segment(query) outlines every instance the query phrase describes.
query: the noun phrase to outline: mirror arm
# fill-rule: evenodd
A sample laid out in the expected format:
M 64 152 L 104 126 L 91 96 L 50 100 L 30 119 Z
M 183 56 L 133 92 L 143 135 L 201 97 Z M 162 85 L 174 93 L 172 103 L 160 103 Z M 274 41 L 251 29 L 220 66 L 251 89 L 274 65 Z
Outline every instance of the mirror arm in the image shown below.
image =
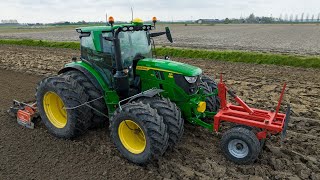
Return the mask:
M 113 38 L 111 37 L 104 37 L 105 40 L 109 41 L 113 41 Z
M 150 37 L 155 37 L 160 36 L 166 34 L 166 32 L 157 32 L 155 33 L 150 33 Z

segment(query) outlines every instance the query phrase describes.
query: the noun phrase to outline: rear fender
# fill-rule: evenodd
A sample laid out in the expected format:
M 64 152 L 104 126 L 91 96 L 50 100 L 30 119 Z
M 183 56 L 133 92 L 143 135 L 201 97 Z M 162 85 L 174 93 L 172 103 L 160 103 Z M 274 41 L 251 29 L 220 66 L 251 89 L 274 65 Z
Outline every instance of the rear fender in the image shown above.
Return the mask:
M 88 70 L 81 66 L 75 66 L 71 67 L 65 67 L 58 72 L 58 74 L 61 74 L 72 70 L 76 70 L 82 72 L 91 82 L 101 93 L 103 93 L 103 89 L 101 85 L 99 83 L 97 79 L 95 79 L 94 75 L 91 74 Z

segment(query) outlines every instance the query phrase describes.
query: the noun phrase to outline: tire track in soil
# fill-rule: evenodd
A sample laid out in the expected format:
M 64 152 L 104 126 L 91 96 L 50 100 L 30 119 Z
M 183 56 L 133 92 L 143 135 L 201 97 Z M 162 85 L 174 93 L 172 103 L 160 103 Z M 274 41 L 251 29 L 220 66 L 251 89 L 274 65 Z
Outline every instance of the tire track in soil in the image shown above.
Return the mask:
M 220 134 L 216 135 L 202 128 L 187 124 L 183 139 L 173 151 L 167 153 L 159 161 L 144 167 L 135 165 L 128 162 L 120 155 L 111 142 L 107 128 L 89 131 L 86 135 L 74 140 L 64 140 L 55 138 L 48 134 L 43 124 L 39 122 L 34 130 L 25 129 L 16 124 L 15 119 L 7 115 L 5 111 L 11 104 L 13 98 L 20 100 L 28 100 L 33 98 L 36 83 L 44 76 L 32 75 L 30 73 L 49 75 L 61 67 L 63 62 L 67 62 L 77 51 L 58 49 L 35 48 L 7 46 L 0 46 L 2 56 L 0 60 L 2 68 L 11 69 L 16 71 L 0 70 L 0 100 L 0 179 L 32 178 L 36 179 L 71 178 L 86 178 L 97 179 L 101 178 L 124 179 L 161 179 L 165 178 L 176 179 L 207 179 L 218 178 L 227 179 L 232 178 L 257 179 L 261 178 L 266 179 L 298 178 L 305 179 L 320 179 L 320 147 L 318 142 L 320 133 L 320 121 L 316 113 L 310 115 L 313 120 L 300 117 L 294 117 L 289 125 L 288 139 L 280 149 L 279 139 L 273 138 L 267 142 L 264 152 L 255 164 L 244 166 L 239 166 L 225 160 L 218 147 Z M 311 79 L 304 84 L 297 84 L 299 89 L 306 85 L 312 87 L 311 92 L 320 90 L 314 88 L 320 85 L 315 75 L 318 71 L 305 69 L 254 65 L 250 65 L 238 63 L 228 63 L 212 61 L 199 61 L 180 59 L 179 61 L 190 63 L 202 67 L 206 73 L 218 75 L 218 70 L 223 69 L 224 76 L 228 84 L 233 84 L 241 97 L 258 93 L 259 96 L 247 100 L 256 106 L 269 108 L 266 101 L 260 101 L 256 99 L 263 99 L 276 101 L 279 87 L 268 87 L 276 83 L 280 83 L 284 80 L 296 83 L 306 78 Z M 269 88 L 274 95 L 264 95 L 263 91 Z M 285 77 L 276 76 L 284 71 L 291 73 Z M 300 96 L 302 103 L 309 96 Z M 252 90 L 252 94 L 246 93 L 247 90 Z M 45 66 L 39 69 L 36 65 Z M 295 72 L 300 76 L 294 76 Z

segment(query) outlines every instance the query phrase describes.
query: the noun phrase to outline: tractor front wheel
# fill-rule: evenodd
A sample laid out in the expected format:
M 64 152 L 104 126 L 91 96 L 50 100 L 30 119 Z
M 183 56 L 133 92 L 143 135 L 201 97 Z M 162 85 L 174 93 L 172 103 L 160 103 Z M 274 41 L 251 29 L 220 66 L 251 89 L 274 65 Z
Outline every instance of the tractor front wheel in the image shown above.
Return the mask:
M 72 138 L 84 133 L 87 130 L 91 116 L 87 107 L 81 105 L 88 101 L 89 97 L 84 93 L 84 89 L 77 83 L 69 77 L 55 76 L 53 77 L 46 78 L 40 82 L 37 88 L 36 95 L 37 105 L 39 113 L 43 123 L 44 123 L 50 133 L 57 137 L 62 138 Z
M 202 87 L 204 87 L 208 90 L 205 90 L 205 93 L 208 94 L 209 92 L 211 93 L 215 91 L 217 91 L 217 85 L 215 81 L 207 76 L 203 75 L 204 76 L 201 76 Z M 207 98 L 209 102 L 207 102 L 208 106 L 208 111 L 218 112 L 217 111 L 219 110 L 220 106 L 220 100 L 218 96 L 212 96 Z
M 226 158 L 231 161 L 237 164 L 249 164 L 253 162 L 257 159 L 260 152 L 260 143 L 258 139 L 254 133 L 248 129 L 243 127 L 234 127 L 223 134 L 221 141 L 221 149 Z
M 184 120 L 182 117 L 180 109 L 178 108 L 176 104 L 170 101 L 170 99 L 161 97 L 159 96 L 154 96 L 156 97 L 148 98 L 143 98 L 136 100 L 145 103 L 143 104 L 148 104 L 152 107 L 150 108 L 156 109 L 158 114 L 163 117 L 163 120 L 165 124 L 166 124 L 168 128 L 167 129 L 169 136 L 169 149 L 173 149 L 173 148 L 180 140 L 183 134 L 184 130 Z
M 167 126 L 163 121 L 162 117 L 158 115 L 156 110 L 151 108 L 150 105 L 145 104 L 141 103 L 129 103 L 124 105 L 116 111 L 110 121 L 110 129 L 111 137 L 115 145 L 122 155 L 130 161 L 134 163 L 141 164 L 145 164 L 155 158 L 162 156 L 166 150 L 168 146 L 168 141 L 169 137 L 167 131 Z

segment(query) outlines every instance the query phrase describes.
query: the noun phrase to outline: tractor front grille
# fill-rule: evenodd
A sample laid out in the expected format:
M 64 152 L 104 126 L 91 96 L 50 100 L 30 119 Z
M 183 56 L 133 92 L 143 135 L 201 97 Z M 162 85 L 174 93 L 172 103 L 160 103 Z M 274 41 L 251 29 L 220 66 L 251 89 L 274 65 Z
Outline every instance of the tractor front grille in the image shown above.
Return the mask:
M 177 85 L 181 87 L 188 95 L 191 95 L 196 93 L 199 87 L 200 81 L 199 75 L 196 82 L 191 84 L 187 82 L 183 75 L 178 74 L 174 74 L 174 78 Z

